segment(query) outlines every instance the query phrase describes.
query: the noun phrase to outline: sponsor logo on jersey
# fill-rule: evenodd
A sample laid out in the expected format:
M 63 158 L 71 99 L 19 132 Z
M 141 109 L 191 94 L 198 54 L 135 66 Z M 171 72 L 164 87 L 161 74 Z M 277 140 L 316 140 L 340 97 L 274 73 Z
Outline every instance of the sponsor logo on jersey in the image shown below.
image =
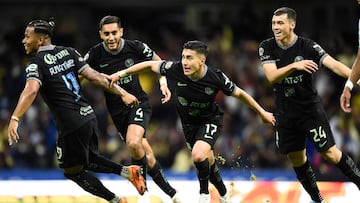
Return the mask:
M 89 105 L 90 106 L 81 107 L 80 109 L 80 113 L 79 111 L 80 115 L 85 116 L 86 116 L 94 112 L 93 108 Z
M 167 69 L 168 69 L 172 66 L 173 62 L 166 62 L 164 68 Z
M 54 55 L 50 54 L 48 54 L 44 55 L 44 62 L 47 64 L 51 65 L 57 63 L 57 60 L 60 59 L 61 59 L 66 56 L 70 55 L 71 54 L 67 51 L 69 50 L 63 49 L 65 50 L 62 50 Z

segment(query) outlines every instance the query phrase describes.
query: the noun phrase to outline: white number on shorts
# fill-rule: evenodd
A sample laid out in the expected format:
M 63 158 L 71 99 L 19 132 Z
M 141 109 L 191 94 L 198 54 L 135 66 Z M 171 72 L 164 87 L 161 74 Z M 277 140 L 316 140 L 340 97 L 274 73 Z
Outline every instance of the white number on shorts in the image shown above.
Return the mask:
M 322 127 L 323 126 L 319 126 L 319 128 L 317 129 L 315 128 L 310 130 L 310 134 L 311 132 L 313 136 L 313 140 L 314 142 L 318 142 L 322 139 L 320 138 L 326 138 L 326 134 Z
M 213 138 L 214 133 L 217 131 L 217 125 L 213 124 L 206 124 L 206 133 L 205 131 L 206 135 L 205 133 L 204 138 L 210 139 L 214 139 Z

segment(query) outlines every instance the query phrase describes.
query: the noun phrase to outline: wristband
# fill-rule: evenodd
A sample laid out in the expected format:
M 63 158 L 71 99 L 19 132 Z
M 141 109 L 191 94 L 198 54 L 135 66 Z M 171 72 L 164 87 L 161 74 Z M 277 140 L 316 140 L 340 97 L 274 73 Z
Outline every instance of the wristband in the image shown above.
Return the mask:
M 161 77 L 159 80 L 159 82 L 160 86 L 165 85 L 167 86 L 167 79 L 165 77 Z
M 122 70 L 118 72 L 119 79 L 120 78 L 122 78 L 127 76 L 127 74 L 125 70 Z
M 345 84 L 345 87 L 347 87 L 351 90 L 350 91 L 353 89 L 354 85 L 350 80 L 347 80 Z
M 11 120 L 13 120 L 17 122 L 19 122 L 20 118 L 19 120 L 19 117 L 15 116 L 11 116 Z

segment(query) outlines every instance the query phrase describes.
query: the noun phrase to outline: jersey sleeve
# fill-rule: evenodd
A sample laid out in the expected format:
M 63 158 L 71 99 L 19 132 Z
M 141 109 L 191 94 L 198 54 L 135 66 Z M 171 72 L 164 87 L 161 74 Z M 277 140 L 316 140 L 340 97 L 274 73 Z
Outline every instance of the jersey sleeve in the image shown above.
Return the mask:
M 43 74 L 41 70 L 40 65 L 36 60 L 37 59 L 31 59 L 25 69 L 26 75 L 26 80 L 37 80 L 42 86 Z
M 164 61 L 160 64 L 159 69 L 159 71 L 160 75 L 167 76 L 169 72 L 171 72 L 176 68 L 173 68 L 177 65 L 178 65 L 180 64 L 172 61 Z
M 154 52 L 147 44 L 137 40 L 133 41 L 135 42 L 135 46 L 137 51 L 142 55 L 144 60 L 152 60 L 155 53 Z
M 77 72 L 80 73 L 84 68 L 89 66 L 84 57 L 82 57 L 80 53 L 76 50 L 74 49 L 70 49 L 73 51 L 71 51 L 73 59 L 77 69 Z
M 328 55 L 327 53 L 320 45 L 313 41 L 309 39 L 306 45 L 307 47 L 308 45 L 308 50 L 311 50 L 311 53 L 312 57 L 311 57 L 314 61 L 315 62 L 321 65 L 322 64 L 322 60 Z
M 230 96 L 233 92 L 235 88 L 235 84 L 231 81 L 227 75 L 220 70 L 218 69 L 215 71 L 218 73 L 219 77 L 219 81 L 221 89 L 225 95 L 226 95 Z
M 96 70 L 97 66 L 96 64 L 96 60 L 94 48 L 92 48 L 84 55 L 84 59 L 92 68 Z
M 272 54 L 271 44 L 269 40 L 265 40 L 260 43 L 258 53 L 260 58 L 261 64 L 272 63 L 276 63 L 276 60 Z

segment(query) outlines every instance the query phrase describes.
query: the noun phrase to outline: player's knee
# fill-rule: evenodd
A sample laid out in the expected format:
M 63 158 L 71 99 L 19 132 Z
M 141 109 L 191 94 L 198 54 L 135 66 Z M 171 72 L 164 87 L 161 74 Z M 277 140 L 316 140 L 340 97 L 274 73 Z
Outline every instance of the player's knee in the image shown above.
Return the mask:
M 203 161 L 207 158 L 206 155 L 201 152 L 194 152 L 194 151 L 191 153 L 193 161 L 195 162 L 199 162 Z
M 340 161 L 342 152 L 337 148 L 335 147 L 333 147 L 328 150 L 323 152 L 321 152 L 322 157 L 329 162 L 333 164 L 337 164 Z

